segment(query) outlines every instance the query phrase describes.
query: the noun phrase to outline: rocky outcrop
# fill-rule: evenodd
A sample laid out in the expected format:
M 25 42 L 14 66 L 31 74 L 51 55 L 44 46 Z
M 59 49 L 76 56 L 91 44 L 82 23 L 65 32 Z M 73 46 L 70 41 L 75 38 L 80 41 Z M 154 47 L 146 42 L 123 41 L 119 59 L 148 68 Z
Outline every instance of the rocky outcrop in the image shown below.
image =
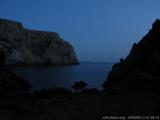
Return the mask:
M 0 50 L 4 51 L 6 55 L 5 64 L 77 64 L 78 62 L 78 58 L 77 60 L 76 54 L 73 47 L 67 42 L 62 40 L 58 34 L 54 32 L 48 32 L 31 30 L 24 28 L 22 24 L 18 22 L 13 21 L 4 19 L 0 19 Z
M 19 94 L 28 92 L 31 88 L 31 86 L 27 81 L 20 78 L 11 72 L 7 69 L 3 68 L 4 69 L 0 68 L 0 97 L 4 95 L 6 96 L 7 95 Z
M 5 57 L 4 51 L 1 51 L 0 49 L 0 97 L 2 97 L 15 94 L 19 94 L 28 92 L 31 88 L 31 85 L 26 81 L 20 78 L 11 72 L 10 72 L 9 68 L 8 70 L 4 64 L 5 60 L 4 62 L 6 55 Z
M 103 87 L 107 90 L 109 90 L 119 92 L 131 92 L 138 93 L 142 92 L 153 93 L 159 93 L 160 91 L 160 20 L 157 19 L 154 23 L 153 22 L 152 28 L 146 36 L 142 38 L 142 39 L 139 43 L 135 43 L 132 48 L 129 55 L 128 55 L 125 60 L 121 59 L 119 63 L 113 65 L 111 72 L 110 72 L 106 81 L 103 85 Z

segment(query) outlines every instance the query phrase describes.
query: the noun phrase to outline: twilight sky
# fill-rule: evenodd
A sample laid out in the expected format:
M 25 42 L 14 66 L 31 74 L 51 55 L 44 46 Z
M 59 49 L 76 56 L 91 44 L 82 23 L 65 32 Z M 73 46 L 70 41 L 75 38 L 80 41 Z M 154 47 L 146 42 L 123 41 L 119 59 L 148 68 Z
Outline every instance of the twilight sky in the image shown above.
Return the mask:
M 29 28 L 40 30 L 53 31 L 58 32 L 63 39 L 69 42 L 73 45 L 80 60 L 81 61 L 106 62 L 117 62 L 121 58 L 126 56 L 131 48 L 133 43 L 138 41 L 148 32 L 156 18 L 160 18 L 160 0 L 0 0 L 0 17 L 9 19 L 19 21 L 23 23 L 24 27 Z

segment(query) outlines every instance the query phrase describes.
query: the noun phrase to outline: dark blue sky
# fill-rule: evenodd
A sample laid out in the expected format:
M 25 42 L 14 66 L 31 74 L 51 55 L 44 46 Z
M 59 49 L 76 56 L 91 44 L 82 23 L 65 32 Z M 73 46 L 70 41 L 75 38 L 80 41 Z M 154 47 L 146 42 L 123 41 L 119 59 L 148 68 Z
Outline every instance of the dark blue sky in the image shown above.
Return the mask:
M 156 18 L 160 18 L 160 0 L 0 0 L 0 17 L 19 21 L 23 23 L 24 27 L 40 30 L 53 31 L 58 32 L 63 39 L 70 42 L 74 47 L 78 56 L 81 61 L 86 61 L 109 62 L 114 62 L 118 61 L 121 57 L 125 57 L 129 52 L 133 43 L 139 41 L 148 31 L 151 27 L 151 25 L 155 20 Z

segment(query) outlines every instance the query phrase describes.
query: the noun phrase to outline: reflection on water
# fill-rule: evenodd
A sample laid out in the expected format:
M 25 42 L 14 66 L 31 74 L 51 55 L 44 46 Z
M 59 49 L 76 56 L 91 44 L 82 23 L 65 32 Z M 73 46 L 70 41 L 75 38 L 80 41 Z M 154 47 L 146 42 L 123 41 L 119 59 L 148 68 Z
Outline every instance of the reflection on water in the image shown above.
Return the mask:
M 96 88 L 101 89 L 101 86 L 104 81 L 106 78 L 110 70 L 111 70 L 112 64 L 102 64 L 94 63 L 90 64 L 86 63 L 82 63 L 82 64 L 74 66 L 30 66 L 16 67 L 12 68 L 13 72 L 14 72 L 19 76 L 29 81 L 33 87 L 34 90 L 38 90 L 44 88 L 48 88 L 63 87 L 70 88 L 74 83 L 74 82 L 82 80 L 86 82 L 87 83 L 89 88 Z

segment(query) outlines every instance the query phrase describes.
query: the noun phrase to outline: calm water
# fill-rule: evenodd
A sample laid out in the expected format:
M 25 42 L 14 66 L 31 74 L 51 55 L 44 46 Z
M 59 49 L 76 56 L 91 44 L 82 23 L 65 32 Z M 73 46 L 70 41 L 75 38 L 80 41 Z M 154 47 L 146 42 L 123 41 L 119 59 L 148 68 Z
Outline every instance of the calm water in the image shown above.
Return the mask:
M 101 86 L 104 81 L 106 78 L 110 70 L 111 70 L 112 64 L 103 64 L 95 63 L 91 64 L 85 63 L 81 63 L 80 65 L 72 66 L 34 66 L 16 67 L 12 68 L 13 72 L 14 72 L 19 76 L 29 81 L 33 87 L 34 90 L 38 90 L 44 88 L 49 88 L 62 87 L 71 88 L 71 84 L 72 86 L 74 83 L 74 82 L 82 80 L 86 82 L 88 84 L 88 88 L 96 88 L 100 89 L 102 88 Z

